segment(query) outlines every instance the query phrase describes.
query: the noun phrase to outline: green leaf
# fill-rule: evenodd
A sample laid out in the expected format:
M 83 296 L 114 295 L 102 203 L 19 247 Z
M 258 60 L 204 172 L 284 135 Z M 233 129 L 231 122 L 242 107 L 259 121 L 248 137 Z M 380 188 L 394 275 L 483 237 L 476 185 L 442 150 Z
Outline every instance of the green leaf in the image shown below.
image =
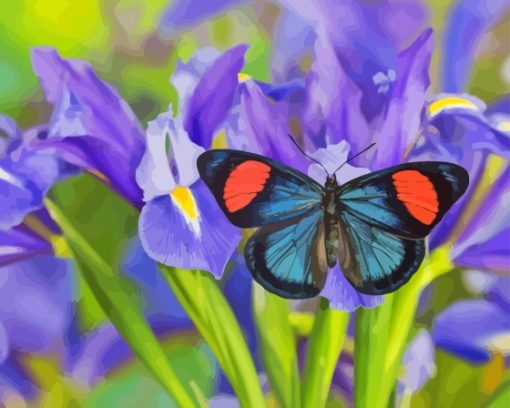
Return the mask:
M 217 358 L 243 407 L 252 407 L 257 408 L 266 406 L 254 364 L 238 323 L 230 306 L 218 286 L 217 282 L 210 273 L 196 270 L 183 270 L 162 265 L 159 266 L 175 295 Z
M 287 300 L 267 292 L 259 284 L 253 284 L 253 293 L 254 312 L 262 358 L 273 390 L 282 408 L 290 408 L 299 406 L 300 396 L 300 382 L 296 349 L 296 339 L 289 321 L 289 312 Z
M 205 398 L 197 394 L 198 390 L 195 390 L 195 398 L 192 397 L 175 373 L 157 339 L 140 312 L 133 304 L 128 294 L 124 291 L 122 283 L 113 269 L 103 260 L 89 243 L 82 237 L 60 209 L 50 199 L 45 199 L 45 204 L 52 217 L 63 231 L 64 236 L 73 252 L 80 271 L 105 313 L 138 357 L 161 384 L 178 405 L 184 407 L 194 406 Z
M 349 320 L 349 313 L 336 310 L 329 308 L 329 303 L 326 299 L 321 298 L 314 326 L 309 340 L 302 385 L 302 408 L 309 408 L 324 407 L 327 400 L 334 371 L 337 364 L 340 353 L 343 347 L 347 327 Z

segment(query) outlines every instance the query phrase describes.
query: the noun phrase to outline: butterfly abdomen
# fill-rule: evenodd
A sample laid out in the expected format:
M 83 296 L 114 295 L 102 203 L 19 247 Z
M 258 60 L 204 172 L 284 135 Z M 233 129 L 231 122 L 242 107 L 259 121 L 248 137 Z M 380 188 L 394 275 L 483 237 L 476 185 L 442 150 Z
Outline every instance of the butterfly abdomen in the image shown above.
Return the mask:
M 328 266 L 331 268 L 336 265 L 337 257 L 337 250 L 339 242 L 339 235 L 337 214 L 336 207 L 336 199 L 335 199 L 337 187 L 336 180 L 332 179 L 328 179 L 325 187 L 322 205 L 324 212 L 324 222 L 325 242 L 325 246 Z

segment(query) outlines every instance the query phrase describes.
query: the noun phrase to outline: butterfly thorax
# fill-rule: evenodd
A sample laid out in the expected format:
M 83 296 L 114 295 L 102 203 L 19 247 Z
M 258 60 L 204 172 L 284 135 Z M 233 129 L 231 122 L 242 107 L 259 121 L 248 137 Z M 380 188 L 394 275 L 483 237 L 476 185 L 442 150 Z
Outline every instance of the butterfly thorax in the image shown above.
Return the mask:
M 321 206 L 324 212 L 324 222 L 325 246 L 328 266 L 331 268 L 335 266 L 337 261 L 336 252 L 338 245 L 339 236 L 338 221 L 338 217 L 336 207 L 336 197 L 338 194 L 339 186 L 335 176 L 328 176 L 325 184 L 324 193 L 322 199 Z

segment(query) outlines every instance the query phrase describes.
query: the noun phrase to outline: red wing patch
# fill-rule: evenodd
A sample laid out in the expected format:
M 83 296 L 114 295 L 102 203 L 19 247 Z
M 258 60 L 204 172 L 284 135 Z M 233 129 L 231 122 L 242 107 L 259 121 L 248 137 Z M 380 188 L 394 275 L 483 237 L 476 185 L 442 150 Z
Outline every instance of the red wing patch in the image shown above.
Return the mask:
M 265 184 L 269 177 L 271 169 L 270 165 L 254 160 L 247 160 L 234 168 L 229 175 L 225 183 L 223 197 L 227 210 L 231 213 L 235 212 L 245 207 L 255 198 L 257 194 L 264 189 Z
M 439 210 L 439 204 L 437 192 L 433 184 L 429 178 L 417 170 L 403 170 L 392 175 L 393 183 L 397 192 L 397 198 L 401 201 L 412 216 L 424 224 L 429 225 L 433 223 Z

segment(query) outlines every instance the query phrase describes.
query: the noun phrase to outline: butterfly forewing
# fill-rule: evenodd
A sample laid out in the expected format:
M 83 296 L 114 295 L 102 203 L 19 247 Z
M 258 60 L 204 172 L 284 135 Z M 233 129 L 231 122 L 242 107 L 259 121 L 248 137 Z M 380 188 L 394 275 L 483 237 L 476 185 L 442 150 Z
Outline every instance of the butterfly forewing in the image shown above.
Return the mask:
M 321 200 L 322 188 L 317 182 L 305 175 L 287 166 L 253 153 L 231 150 L 213 150 L 203 153 L 199 158 L 197 164 L 200 175 L 213 193 L 219 205 L 227 217 L 234 225 L 242 227 L 253 227 L 265 225 L 298 217 L 305 214 L 312 208 L 318 208 Z
M 362 221 L 388 232 L 407 238 L 415 239 L 424 238 L 442 218 L 446 212 L 462 195 L 466 190 L 469 180 L 467 172 L 461 167 L 451 163 L 441 162 L 418 162 L 403 164 L 369 174 L 350 181 L 342 187 L 338 197 L 338 213 L 347 212 Z

